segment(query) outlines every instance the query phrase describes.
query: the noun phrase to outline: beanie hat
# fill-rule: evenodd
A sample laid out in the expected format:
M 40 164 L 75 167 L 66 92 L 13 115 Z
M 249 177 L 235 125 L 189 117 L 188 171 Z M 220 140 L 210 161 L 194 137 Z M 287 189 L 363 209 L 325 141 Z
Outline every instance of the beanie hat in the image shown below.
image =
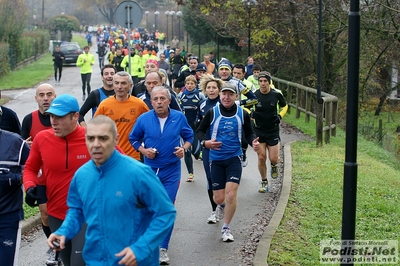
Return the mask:
M 263 71 L 259 73 L 258 80 L 261 78 L 266 78 L 271 85 L 271 77 L 270 73 L 266 71 Z
M 225 58 L 221 58 L 221 59 L 218 64 L 218 69 L 225 68 L 229 69 L 229 71 L 232 71 L 232 66 L 231 62 L 227 59 Z

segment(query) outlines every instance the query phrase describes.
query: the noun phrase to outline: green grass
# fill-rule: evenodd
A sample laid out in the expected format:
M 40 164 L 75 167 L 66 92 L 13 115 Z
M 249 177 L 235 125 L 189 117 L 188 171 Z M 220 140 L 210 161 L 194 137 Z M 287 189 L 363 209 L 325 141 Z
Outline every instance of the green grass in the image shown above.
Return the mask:
M 268 265 L 319 265 L 319 242 L 324 239 L 334 239 L 339 240 L 341 237 L 343 176 L 345 156 L 345 134 L 342 130 L 338 130 L 337 137 L 333 137 L 330 144 L 325 144 L 317 149 L 315 141 L 306 141 L 296 142 L 291 145 L 293 165 L 292 182 L 292 189 L 282 222 L 273 238 L 268 261 Z M 389 239 L 400 240 L 399 234 L 400 230 L 400 197 L 398 193 L 400 186 L 400 164 L 393 154 L 383 150 L 377 145 L 358 137 L 357 161 L 358 167 L 357 203 L 356 226 L 356 240 L 378 240 Z M 308 124 L 304 124 L 304 118 L 295 119 L 293 114 L 285 116 L 284 120 L 302 130 L 311 136 L 315 136 L 315 120 Z
M 26 219 L 37 214 L 39 212 L 39 208 L 37 207 L 31 207 L 24 202 L 23 208 L 24 210 L 24 218 Z
M 393 112 L 383 111 L 379 116 L 375 116 L 373 111 L 364 111 L 359 119 L 359 132 L 368 139 L 380 144 L 383 148 L 395 154 L 399 152 L 400 138 L 398 138 L 399 134 L 395 131 L 400 125 L 400 112 Z M 379 132 L 379 125 L 380 119 L 382 122 L 382 133 Z
M 41 58 L 31 64 L 30 64 L 10 73 L 6 76 L 0 77 L 0 90 L 21 89 L 31 88 L 42 82 L 52 76 L 54 72 L 53 67 L 53 63 L 51 54 L 47 53 Z M 79 35 L 74 35 L 72 41 L 77 43 L 82 47 L 87 44 L 85 38 Z

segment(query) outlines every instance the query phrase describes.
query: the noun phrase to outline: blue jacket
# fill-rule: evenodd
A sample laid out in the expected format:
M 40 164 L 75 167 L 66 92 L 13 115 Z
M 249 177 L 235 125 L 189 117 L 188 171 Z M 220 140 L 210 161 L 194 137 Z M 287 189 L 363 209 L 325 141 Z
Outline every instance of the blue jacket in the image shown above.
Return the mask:
M 187 141 L 193 144 L 194 137 L 194 133 L 192 129 L 189 125 L 184 114 L 181 112 L 170 109 L 170 113 L 165 123 L 163 131 L 161 134 L 159 118 L 153 109 L 141 115 L 137 120 L 129 136 L 130 142 L 137 151 L 143 141 L 145 148 L 156 148 L 159 152 L 154 159 L 149 159 L 145 157 L 145 164 L 155 168 L 162 168 L 181 160 L 174 154 L 175 150 L 175 147 L 180 147 L 180 140 Z
M 87 265 L 117 266 L 120 259 L 114 256 L 128 246 L 133 250 L 139 265 L 159 265 L 159 245 L 172 227 L 176 215 L 176 211 L 159 179 L 149 167 L 127 156 L 115 151 L 103 165 L 97 167 L 91 160 L 78 169 L 71 183 L 67 201 L 69 208 L 66 218 L 62 225 L 55 233 L 59 235 L 64 235 L 68 240 L 78 233 L 82 225 L 86 220 L 87 226 L 84 248 L 82 254 Z
M 184 91 L 179 93 L 177 97 L 179 98 L 185 112 L 184 112 L 187 119 L 190 125 L 194 127 L 196 121 L 199 115 L 199 110 L 201 101 L 206 99 L 203 93 L 201 92 L 196 88 L 195 89 L 191 91 L 185 90 Z

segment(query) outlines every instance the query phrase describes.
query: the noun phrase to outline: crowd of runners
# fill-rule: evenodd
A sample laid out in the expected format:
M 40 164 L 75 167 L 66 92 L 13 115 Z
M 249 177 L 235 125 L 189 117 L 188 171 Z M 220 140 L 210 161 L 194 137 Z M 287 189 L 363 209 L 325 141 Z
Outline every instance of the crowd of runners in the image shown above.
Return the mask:
M 207 178 L 207 193 L 212 211 L 204 217 L 205 222 L 212 224 L 221 223 L 221 238 L 224 243 L 234 241 L 231 223 L 236 210 L 238 189 L 243 169 L 249 163 L 246 155 L 249 145 L 257 153 L 260 178 L 259 194 L 268 192 L 268 175 L 274 179 L 278 177 L 279 145 L 279 124 L 288 109 L 282 92 L 274 88 L 270 73 L 264 70 L 249 56 L 246 62 L 233 63 L 227 58 L 220 58 L 217 62 L 212 51 L 201 56 L 187 52 L 175 36 L 169 43 L 162 42 L 158 32 L 150 34 L 135 28 L 131 33 L 131 44 L 127 45 L 127 31 L 109 27 L 98 29 L 96 33 L 86 32 L 87 43 L 76 64 L 81 70 L 83 104 L 80 106 L 76 98 L 67 94 L 57 95 L 51 83 L 40 84 L 36 89 L 37 110 L 25 116 L 21 126 L 15 112 L 3 106 L 0 107 L 0 175 L 1 179 L 0 210 L 0 240 L 10 239 L 8 247 L 0 246 L 0 257 L 9 259 L 4 265 L 13 265 L 19 248 L 20 224 L 23 218 L 22 205 L 22 186 L 26 192 L 25 201 L 31 206 L 39 206 L 42 219 L 42 227 L 52 251 L 46 265 L 57 265 L 62 261 L 65 266 L 93 265 L 101 261 L 106 265 L 141 265 L 169 265 L 168 249 L 176 216 L 174 204 L 182 175 L 187 183 L 203 177 Z M 92 45 L 97 45 L 97 57 L 101 70 L 102 87 L 92 90 L 90 85 L 96 56 L 89 52 Z M 193 160 L 203 160 L 204 173 L 194 173 Z M 182 157 L 187 169 L 187 174 L 180 173 Z M 92 110 L 92 119 L 85 121 L 85 115 Z M 272 163 L 267 174 L 267 158 Z M 56 75 L 54 86 L 60 82 Z

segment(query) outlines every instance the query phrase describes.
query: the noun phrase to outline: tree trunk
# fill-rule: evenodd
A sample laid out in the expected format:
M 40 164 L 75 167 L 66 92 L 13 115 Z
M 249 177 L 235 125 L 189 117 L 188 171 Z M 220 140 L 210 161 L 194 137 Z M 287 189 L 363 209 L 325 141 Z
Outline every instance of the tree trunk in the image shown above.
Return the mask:
M 383 106 L 388 94 L 392 92 L 395 88 L 391 88 L 391 89 L 386 90 L 379 99 L 380 99 L 379 103 L 374 115 L 377 116 L 379 116 L 381 111 L 382 111 Z
M 379 116 L 384 104 L 387 94 L 386 92 L 385 94 L 384 94 L 379 98 L 380 100 L 377 108 L 374 115 L 377 116 Z

